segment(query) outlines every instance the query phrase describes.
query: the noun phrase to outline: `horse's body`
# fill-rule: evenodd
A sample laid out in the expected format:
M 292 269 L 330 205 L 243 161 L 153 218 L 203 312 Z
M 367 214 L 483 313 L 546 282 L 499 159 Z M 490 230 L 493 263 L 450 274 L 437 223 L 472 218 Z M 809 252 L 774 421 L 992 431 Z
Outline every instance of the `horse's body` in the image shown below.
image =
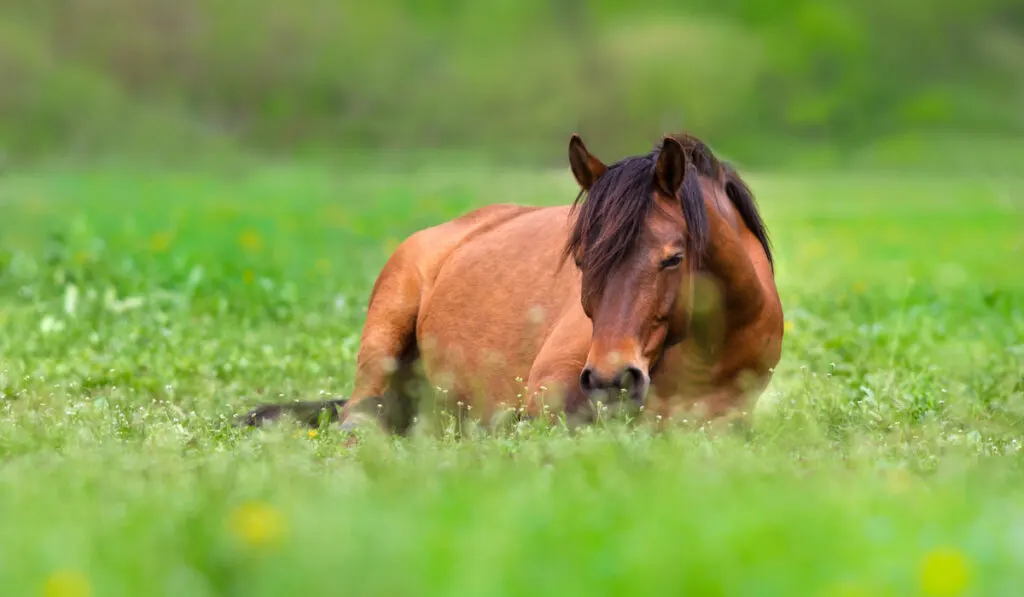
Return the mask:
M 460 402 L 484 419 L 506 406 L 529 416 L 565 411 L 588 417 L 593 414 L 590 399 L 603 390 L 629 389 L 648 415 L 665 417 L 682 412 L 711 419 L 742 408 L 765 388 L 780 357 L 783 323 L 766 233 L 748 190 L 732 169 L 720 163 L 702 143 L 686 135 L 667 140 L 664 149 L 605 168 L 575 137 L 569 152 L 573 170 L 595 205 L 548 207 L 491 205 L 411 235 L 390 256 L 372 290 L 358 357 L 355 387 L 340 414 L 344 420 L 357 412 L 377 413 L 392 431 L 406 431 L 414 413 L 419 379 L 444 390 L 450 406 Z M 332 403 L 264 406 L 249 414 L 253 424 L 289 410 L 313 423 L 315 413 Z M 650 201 L 655 208 L 638 216 L 612 194 L 615 181 L 633 201 Z M 677 267 L 686 252 L 687 269 Z M 648 267 L 648 254 L 660 265 Z

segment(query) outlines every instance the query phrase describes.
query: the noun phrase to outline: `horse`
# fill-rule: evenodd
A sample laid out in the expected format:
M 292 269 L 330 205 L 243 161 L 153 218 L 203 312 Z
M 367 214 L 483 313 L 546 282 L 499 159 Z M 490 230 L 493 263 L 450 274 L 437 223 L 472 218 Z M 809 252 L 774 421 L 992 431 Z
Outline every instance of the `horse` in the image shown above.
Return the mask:
M 781 357 L 784 325 L 770 240 L 751 190 L 731 165 L 718 159 L 706 144 L 686 132 L 667 135 L 646 154 L 630 156 L 608 165 L 591 153 L 577 133 L 568 141 L 568 165 L 580 188 L 572 204 L 550 207 L 494 203 L 410 235 L 389 256 L 371 291 L 357 359 L 354 389 L 346 399 L 259 405 L 242 417 L 243 425 L 257 426 L 286 414 L 315 427 L 323 416 L 349 430 L 366 424 L 401 436 L 409 430 L 418 410 L 418 393 L 427 387 L 442 391 L 442 408 L 465 407 L 484 419 L 511 412 L 517 420 L 564 416 L 585 424 L 597 419 L 602 405 L 618 405 L 648 421 L 698 420 L 709 421 L 738 416 L 766 389 Z

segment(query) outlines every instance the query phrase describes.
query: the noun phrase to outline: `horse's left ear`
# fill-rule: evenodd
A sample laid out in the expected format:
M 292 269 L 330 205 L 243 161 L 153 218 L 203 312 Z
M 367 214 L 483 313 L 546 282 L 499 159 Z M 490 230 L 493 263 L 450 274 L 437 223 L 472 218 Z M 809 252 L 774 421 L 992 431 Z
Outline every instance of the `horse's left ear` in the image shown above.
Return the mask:
M 662 147 L 655 168 L 655 181 L 661 191 L 672 197 L 676 197 L 683 183 L 686 171 L 686 156 L 684 148 L 676 139 L 666 136 L 663 141 Z
M 589 152 L 578 134 L 573 134 L 570 139 L 568 154 L 571 169 L 577 181 L 584 191 L 588 191 L 594 183 L 607 169 L 604 163 Z

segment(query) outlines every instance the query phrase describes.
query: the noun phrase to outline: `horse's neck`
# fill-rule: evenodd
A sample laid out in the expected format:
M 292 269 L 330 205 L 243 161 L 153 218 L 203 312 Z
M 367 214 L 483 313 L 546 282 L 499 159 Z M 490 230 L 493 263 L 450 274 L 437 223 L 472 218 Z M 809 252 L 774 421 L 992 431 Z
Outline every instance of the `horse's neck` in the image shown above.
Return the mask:
M 749 255 L 745 238 L 752 235 L 724 192 L 715 188 L 710 194 L 705 188 L 706 206 L 710 235 L 707 257 L 704 267 L 721 285 L 723 301 L 730 327 L 740 326 L 750 321 L 760 313 L 765 301 L 764 290 L 754 264 Z

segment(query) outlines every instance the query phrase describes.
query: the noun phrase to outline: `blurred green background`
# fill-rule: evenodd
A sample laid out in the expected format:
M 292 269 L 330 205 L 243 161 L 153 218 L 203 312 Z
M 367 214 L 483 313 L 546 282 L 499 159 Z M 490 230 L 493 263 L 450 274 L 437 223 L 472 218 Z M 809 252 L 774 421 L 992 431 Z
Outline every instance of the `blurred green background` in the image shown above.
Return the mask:
M 725 155 L 752 165 L 924 162 L 944 169 L 952 166 L 943 146 L 956 153 L 962 135 L 970 135 L 972 151 L 960 151 L 955 165 L 1015 167 L 1019 159 L 1005 157 L 1004 147 L 1024 131 L 1024 3 L 1014 0 L 368 0 L 8 0 L 0 4 L 0 145 L 7 161 L 57 155 L 92 156 L 126 152 L 171 157 L 206 151 L 341 154 L 448 152 L 496 159 L 561 165 L 568 134 L 579 130 L 600 154 L 614 157 L 641 151 L 665 131 L 687 129 L 703 137 Z

